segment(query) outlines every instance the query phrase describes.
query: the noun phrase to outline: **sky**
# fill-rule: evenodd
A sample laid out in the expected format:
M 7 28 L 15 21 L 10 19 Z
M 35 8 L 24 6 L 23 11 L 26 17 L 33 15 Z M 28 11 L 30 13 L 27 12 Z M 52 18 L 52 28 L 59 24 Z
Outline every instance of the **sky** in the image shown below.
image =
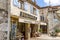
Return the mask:
M 49 1 L 50 1 L 50 5 L 53 6 L 60 5 L 60 0 L 40 0 L 36 0 L 36 4 L 41 7 L 49 6 Z M 18 6 L 19 5 L 18 0 L 14 0 L 14 4 Z M 35 0 L 31 0 L 33 1 Z
M 50 1 L 50 5 L 53 6 L 60 5 L 60 0 L 40 0 L 36 0 L 38 6 L 39 5 L 41 7 L 49 6 L 49 1 Z

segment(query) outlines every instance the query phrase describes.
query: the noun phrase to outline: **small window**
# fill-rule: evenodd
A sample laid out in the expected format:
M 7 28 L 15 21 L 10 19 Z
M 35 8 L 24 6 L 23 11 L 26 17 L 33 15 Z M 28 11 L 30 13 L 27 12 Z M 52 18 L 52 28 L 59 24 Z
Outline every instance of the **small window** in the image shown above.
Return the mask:
M 33 14 L 37 15 L 36 14 L 36 10 L 37 9 L 33 8 Z
M 28 3 L 26 2 L 24 2 L 24 10 L 26 10 L 27 12 L 28 8 Z
M 24 2 L 21 2 L 21 9 L 24 9 Z
M 40 16 L 41 21 L 44 21 L 44 16 Z
M 22 12 L 20 12 L 20 16 L 22 16 Z
M 30 8 L 30 12 L 33 13 L 33 6 L 31 4 Z
M 52 12 L 55 13 L 55 11 Z

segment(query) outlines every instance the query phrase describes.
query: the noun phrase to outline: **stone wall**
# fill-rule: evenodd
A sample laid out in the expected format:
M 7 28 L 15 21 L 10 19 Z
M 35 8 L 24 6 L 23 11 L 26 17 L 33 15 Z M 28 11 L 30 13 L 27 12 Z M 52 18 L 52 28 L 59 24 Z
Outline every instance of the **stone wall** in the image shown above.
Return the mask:
M 7 40 L 7 37 L 6 32 L 2 31 L 0 31 L 0 40 Z
M 8 0 L 0 0 L 0 9 L 4 9 L 7 10 L 7 6 Z
M 8 0 L 0 0 L 0 40 L 7 40 L 8 28 L 8 15 L 7 10 L 8 12 L 7 8 L 8 10 Z

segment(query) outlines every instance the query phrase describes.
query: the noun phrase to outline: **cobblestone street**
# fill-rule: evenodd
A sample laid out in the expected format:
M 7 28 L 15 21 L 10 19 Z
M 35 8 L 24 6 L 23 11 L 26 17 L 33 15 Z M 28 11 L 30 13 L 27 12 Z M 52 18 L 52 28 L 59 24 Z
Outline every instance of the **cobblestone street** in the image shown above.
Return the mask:
M 46 35 L 41 35 L 41 37 L 33 38 L 30 39 L 32 40 L 60 40 L 60 37 L 53 37 Z

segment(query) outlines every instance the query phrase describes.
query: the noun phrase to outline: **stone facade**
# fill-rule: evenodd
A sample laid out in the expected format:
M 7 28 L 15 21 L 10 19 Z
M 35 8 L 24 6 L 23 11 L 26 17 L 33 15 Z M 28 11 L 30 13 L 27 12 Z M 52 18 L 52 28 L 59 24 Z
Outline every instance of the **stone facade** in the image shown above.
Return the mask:
M 8 0 L 0 0 L 0 9 L 4 9 L 7 10 Z
M 58 19 L 60 19 L 56 14 L 59 9 L 60 11 L 60 6 L 53 6 L 49 7 L 43 7 L 39 10 L 41 11 L 40 14 L 42 14 L 43 12 L 44 16 L 44 21 L 47 22 L 48 24 L 48 33 L 54 31 L 54 28 L 57 27 L 55 26 L 59 24 L 60 20 Z M 46 21 L 46 20 L 47 20 L 48 21 Z
M 9 32 L 8 27 L 8 0 L 0 0 L 0 40 L 8 40 L 9 36 L 8 38 L 8 30 Z
M 10 6 L 11 6 L 11 14 L 10 15 L 11 15 L 11 23 L 13 25 L 13 22 L 15 22 L 17 25 L 20 25 L 20 26 L 16 26 L 17 28 L 15 30 L 16 32 L 15 32 L 16 34 L 15 35 L 18 40 L 20 37 L 17 37 L 17 34 L 19 36 L 20 34 L 18 34 L 18 33 L 22 33 L 24 37 L 24 40 L 30 40 L 30 38 L 32 34 L 33 36 L 36 36 L 34 35 L 35 32 L 38 32 L 39 30 L 38 30 L 39 28 L 38 27 L 40 27 L 40 26 L 38 26 L 39 25 L 39 21 L 41 20 L 39 19 L 39 12 L 41 11 L 38 9 L 37 5 L 34 4 L 33 2 L 30 2 L 30 0 L 29 1 L 19 0 L 19 2 L 17 1 L 18 3 L 20 3 L 20 4 L 22 3 L 22 8 L 18 7 L 21 6 L 21 5 L 18 5 L 18 6 L 15 3 L 13 3 L 14 2 L 14 0 L 11 0 L 11 3 L 10 3 L 11 5 Z M 22 26 L 25 26 L 23 27 L 24 28 L 24 31 L 23 31 L 24 33 L 16 31 L 19 30 L 20 31 L 20 29 L 19 28 L 21 28 Z M 12 40 L 14 40 L 14 38 L 11 38 Z M 11 30 L 13 26 L 11 26 Z M 31 30 L 34 30 L 31 32 Z M 26 4 L 26 6 L 24 6 Z M 33 7 L 32 9 L 31 7 Z M 16 21 L 16 19 L 18 20 Z M 13 37 L 13 35 L 11 35 Z M 26 6 L 28 6 L 26 7 Z M 25 10 L 25 9 L 27 9 Z M 21 24 L 23 24 L 21 25 Z M 12 30 L 10 32 L 12 31 Z M 34 9 L 34 10 L 33 10 Z M 37 11 L 36 10 L 37 10 Z M 33 28 L 34 27 L 34 28 Z M 18 33 L 17 33 L 18 32 Z M 12 34 L 12 33 L 11 33 Z

